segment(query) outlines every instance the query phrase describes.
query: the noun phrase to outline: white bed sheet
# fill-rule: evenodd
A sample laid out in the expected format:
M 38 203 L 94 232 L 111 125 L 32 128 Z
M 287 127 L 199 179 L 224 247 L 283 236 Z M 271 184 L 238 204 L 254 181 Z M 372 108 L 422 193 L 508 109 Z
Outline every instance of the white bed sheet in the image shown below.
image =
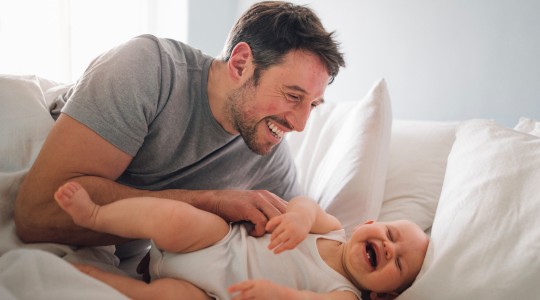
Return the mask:
M 91 299 L 129 299 L 107 285 L 88 276 L 80 272 L 69 263 L 63 259 L 49 252 L 35 249 L 18 249 L 9 251 L 0 257 L 0 298 L 5 300 L 14 299 L 48 299 L 52 300 Z
M 58 244 L 46 243 L 27 245 L 21 242 L 15 234 L 13 217 L 13 206 L 18 188 L 36 157 L 48 133 L 54 122 L 49 111 L 57 95 L 69 87 L 34 76 L 22 76 L 0 75 L 0 142 L 0 234 L 0 299 L 124 299 L 121 295 L 113 289 L 81 273 L 67 262 L 76 262 L 92 264 L 112 271 L 121 272 L 117 267 L 120 261 L 113 255 L 115 247 L 76 248 Z

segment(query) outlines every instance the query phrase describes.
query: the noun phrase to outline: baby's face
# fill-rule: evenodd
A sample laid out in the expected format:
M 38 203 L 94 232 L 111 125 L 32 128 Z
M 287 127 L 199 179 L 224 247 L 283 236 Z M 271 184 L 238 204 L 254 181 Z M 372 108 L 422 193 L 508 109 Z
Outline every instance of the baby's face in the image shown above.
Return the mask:
M 400 290 L 413 282 L 420 270 L 429 244 L 429 239 L 419 226 L 409 221 L 402 220 L 391 222 L 380 222 L 358 226 L 353 233 L 346 247 L 345 259 L 345 265 L 349 273 L 355 279 L 357 287 L 376 292 L 391 292 Z

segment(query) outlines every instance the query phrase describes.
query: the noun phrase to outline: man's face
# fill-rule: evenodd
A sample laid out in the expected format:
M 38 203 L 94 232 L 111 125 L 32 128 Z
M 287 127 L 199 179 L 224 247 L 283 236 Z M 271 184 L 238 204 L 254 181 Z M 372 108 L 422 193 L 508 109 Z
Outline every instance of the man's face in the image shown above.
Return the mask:
M 377 292 L 390 292 L 398 290 L 413 282 L 421 268 L 429 242 L 427 235 L 415 224 L 409 221 L 395 221 L 393 222 L 380 222 L 362 225 L 356 228 L 347 244 L 344 261 L 349 273 L 354 277 L 356 284 L 365 289 Z
M 243 138 L 248 147 L 257 154 L 263 155 L 269 153 L 273 147 L 281 142 L 287 132 L 303 130 L 312 109 L 324 101 L 323 96 L 330 78 L 326 69 L 317 56 L 300 50 L 288 52 L 282 64 L 273 66 L 261 73 L 257 87 L 252 77 L 248 79 L 243 86 L 228 95 L 228 104 L 225 109 L 225 113 L 231 122 L 234 128 Z

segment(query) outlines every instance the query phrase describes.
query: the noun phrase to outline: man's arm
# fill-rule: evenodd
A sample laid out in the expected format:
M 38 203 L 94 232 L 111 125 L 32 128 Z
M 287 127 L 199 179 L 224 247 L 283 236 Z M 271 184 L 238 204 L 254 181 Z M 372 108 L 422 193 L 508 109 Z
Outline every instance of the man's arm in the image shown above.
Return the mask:
M 116 244 L 126 241 L 126 239 L 87 230 L 75 225 L 67 214 L 63 212 L 53 199 L 53 194 L 59 186 L 68 181 L 78 181 L 98 204 L 105 204 L 119 199 L 140 196 L 149 196 L 176 199 L 217 214 L 230 221 L 249 220 L 256 224 L 253 235 L 263 235 L 266 219 L 285 211 L 285 202 L 267 191 L 205 191 L 167 190 L 155 192 L 140 190 L 121 185 L 115 182 L 131 162 L 132 157 L 111 144 L 87 127 L 66 115 L 62 114 L 49 134 L 34 164 L 20 188 L 15 207 L 15 221 L 18 235 L 24 242 L 51 242 L 90 246 Z
M 68 116 L 62 114 L 53 127 L 31 169 L 21 186 L 17 197 L 15 209 L 15 223 L 19 237 L 26 242 L 52 242 L 80 244 L 85 240 L 89 245 L 96 244 L 109 244 L 123 241 L 112 237 L 93 233 L 74 226 L 69 218 L 53 200 L 53 194 L 60 185 L 69 180 L 79 181 L 89 192 L 96 201 L 102 204 L 110 202 L 115 196 L 129 191 L 127 187 L 123 188 L 113 182 L 126 168 L 131 160 L 130 156 L 116 148 L 85 126 Z

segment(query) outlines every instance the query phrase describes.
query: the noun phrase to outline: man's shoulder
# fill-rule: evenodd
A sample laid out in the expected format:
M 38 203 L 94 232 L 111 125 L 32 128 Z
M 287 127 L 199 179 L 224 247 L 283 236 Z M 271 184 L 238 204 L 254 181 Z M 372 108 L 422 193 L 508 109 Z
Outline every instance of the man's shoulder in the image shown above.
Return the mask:
M 160 37 L 150 34 L 143 34 L 133 38 L 132 40 L 137 43 L 148 44 L 163 46 L 174 46 L 188 49 L 193 48 L 193 47 L 178 40 L 172 39 L 170 38 Z
M 180 63 L 194 64 L 198 67 L 208 60 L 212 58 L 199 49 L 192 46 L 181 41 L 170 38 L 159 37 L 151 34 L 143 34 L 135 38 L 138 43 L 155 46 L 157 46 L 163 57 L 171 57 L 173 62 Z

